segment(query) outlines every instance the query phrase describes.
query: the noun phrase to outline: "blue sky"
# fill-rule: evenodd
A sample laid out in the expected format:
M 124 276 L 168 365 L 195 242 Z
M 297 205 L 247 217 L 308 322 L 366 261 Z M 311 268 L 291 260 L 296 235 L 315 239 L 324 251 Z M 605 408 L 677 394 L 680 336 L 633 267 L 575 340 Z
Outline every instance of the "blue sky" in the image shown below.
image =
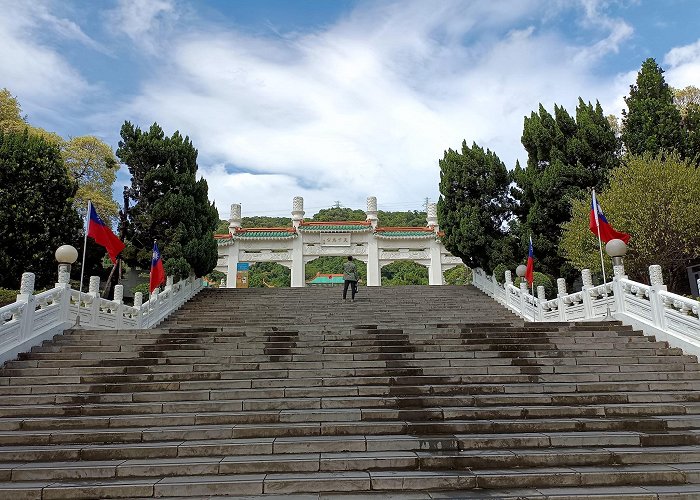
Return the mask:
M 438 200 L 439 160 L 446 148 L 458 148 L 464 139 L 495 151 L 509 168 L 527 157 L 520 143 L 523 120 L 541 102 L 551 111 L 555 102 L 573 111 L 579 98 L 601 102 L 606 114 L 621 115 L 625 97 L 644 58 L 653 57 L 666 71 L 667 81 L 675 87 L 700 86 L 700 1 L 694 0 L 413 0 L 391 1 L 315 0 L 200 1 L 196 0 L 28 1 L 0 0 L 0 84 L 17 96 L 30 122 L 66 137 L 93 134 L 117 148 L 121 124 L 127 119 L 145 129 L 156 120 L 170 135 L 176 130 L 191 137 L 199 152 L 199 166 L 222 217 L 227 219 L 231 202 L 243 204 L 243 215 L 289 216 L 293 196 L 303 195 L 308 216 L 339 201 L 343 206 L 365 209 L 366 196 L 377 196 L 380 210 L 418 210 L 426 198 Z M 121 168 L 115 193 L 129 180 L 128 170 Z

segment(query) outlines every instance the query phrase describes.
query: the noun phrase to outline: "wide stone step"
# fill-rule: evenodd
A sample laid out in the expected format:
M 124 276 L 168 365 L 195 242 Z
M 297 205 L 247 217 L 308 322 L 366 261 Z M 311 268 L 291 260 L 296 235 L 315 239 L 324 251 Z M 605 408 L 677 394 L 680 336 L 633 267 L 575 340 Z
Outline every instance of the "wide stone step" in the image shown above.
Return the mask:
M 162 478 L 116 479 L 79 482 L 39 481 L 0 483 L 0 493 L 10 497 L 18 496 L 52 499 L 66 498 L 123 497 L 203 496 L 237 494 L 290 494 L 314 492 L 417 491 L 453 489 L 457 490 L 507 488 L 606 486 L 627 485 L 673 485 L 696 482 L 696 471 L 684 469 L 681 463 L 674 467 L 661 465 L 638 465 L 614 467 L 568 467 L 513 470 L 429 471 L 359 471 L 271 474 L 228 474 L 175 476 Z
M 687 433 L 648 433 L 632 431 L 615 431 L 563 432 L 539 432 L 427 435 L 416 436 L 397 434 L 373 435 L 325 435 L 181 440 L 125 443 L 67 443 L 58 445 L 6 445 L 0 448 L 0 463 L 91 460 L 96 461 L 125 459 L 151 459 L 185 457 L 204 457 L 238 455 L 282 455 L 304 453 L 384 452 L 393 451 L 417 451 L 452 453 L 473 450 L 508 450 L 537 448 L 541 449 L 583 447 L 664 447 L 697 445 L 699 440 Z
M 23 430 L 51 430 L 87 428 L 106 429 L 185 426 L 202 425 L 274 424 L 279 423 L 289 424 L 319 422 L 393 422 L 400 421 L 417 425 L 424 423 L 463 421 L 496 421 L 501 428 L 512 422 L 526 428 L 538 419 L 556 419 L 567 418 L 569 422 L 584 422 L 591 428 L 598 426 L 613 425 L 630 428 L 634 426 L 646 429 L 687 429 L 697 427 L 697 416 L 700 412 L 700 404 L 682 404 L 673 405 L 653 403 L 642 405 L 608 405 L 579 407 L 575 406 L 505 407 L 488 407 L 482 408 L 468 407 L 404 409 L 361 409 L 244 411 L 201 413 L 172 413 L 148 415 L 39 417 L 4 418 L 0 425 L 2 431 Z M 610 419 L 625 418 L 613 424 L 609 424 Z
M 379 391 L 371 387 L 383 387 L 387 390 L 396 391 L 398 387 L 416 386 L 421 387 L 437 387 L 439 391 L 451 390 L 456 386 L 462 387 L 476 384 L 480 386 L 505 386 L 536 383 L 565 385 L 590 383 L 617 384 L 641 384 L 642 390 L 649 390 L 652 383 L 658 389 L 657 383 L 672 380 L 673 388 L 681 388 L 676 383 L 694 384 L 700 381 L 700 371 L 686 371 L 613 373 L 554 373 L 553 368 L 526 367 L 511 374 L 458 375 L 441 377 L 428 375 L 400 376 L 335 377 L 329 376 L 312 377 L 262 378 L 257 380 L 235 379 L 221 379 L 218 372 L 179 373 L 144 375 L 114 375 L 104 372 L 97 376 L 88 375 L 81 377 L 82 384 L 55 384 L 48 374 L 44 384 L 0 386 L 0 395 L 52 395 L 58 398 L 67 395 L 87 397 L 85 393 L 97 399 L 100 394 L 155 392 L 160 391 L 177 391 L 243 389 L 264 389 L 277 388 L 293 390 L 311 388 L 356 387 L 358 391 Z M 103 383 L 107 374 L 111 383 Z M 202 374 L 210 376 L 197 376 Z
M 327 453 L 304 453 L 280 455 L 247 455 L 239 456 L 174 458 L 150 460 L 146 459 L 61 462 L 60 467 L 51 462 L 32 462 L 0 465 L 0 480 L 30 481 L 127 478 L 166 477 L 183 475 L 249 474 L 389 470 L 460 470 L 475 469 L 482 470 L 518 467 L 532 468 L 541 467 L 591 466 L 608 467 L 618 465 L 680 464 L 686 467 L 688 462 L 700 460 L 700 446 L 679 446 L 650 448 L 646 454 L 635 448 L 597 448 L 522 449 L 515 452 L 507 450 L 477 450 L 456 452 L 398 451 Z
M 662 398 L 670 393 L 680 394 L 684 391 L 697 391 L 700 387 L 700 381 L 695 380 L 685 381 L 670 381 L 640 382 L 582 382 L 578 383 L 550 382 L 502 384 L 492 383 L 448 383 L 424 385 L 413 385 L 409 382 L 402 384 L 346 386 L 317 386 L 220 389 L 200 389 L 188 390 L 176 382 L 165 382 L 154 386 L 152 391 L 137 392 L 138 386 L 110 386 L 111 389 L 125 390 L 127 392 L 109 392 L 106 385 L 98 387 L 99 393 L 95 393 L 95 388 L 83 387 L 83 391 L 74 393 L 16 394 L 4 395 L 0 409 L 16 405 L 67 405 L 85 403 L 212 401 L 289 400 L 303 398 L 324 401 L 340 397 L 394 397 L 398 399 L 438 397 L 443 395 L 460 396 L 488 395 L 495 394 L 505 397 L 509 395 L 543 395 L 608 394 L 615 395 L 638 393 L 652 396 L 659 392 Z
M 646 437 L 645 441 L 658 440 L 677 441 L 681 436 L 686 444 L 700 443 L 700 435 L 694 432 L 700 428 L 700 416 L 687 417 L 673 421 L 674 431 L 690 430 L 690 433 L 669 435 L 669 423 L 660 418 L 574 418 L 561 419 L 540 417 L 523 420 L 518 419 L 466 420 L 455 418 L 441 421 L 425 420 L 424 415 L 433 416 L 428 412 L 402 410 L 397 413 L 396 418 L 374 421 L 361 417 L 360 412 L 352 412 L 347 416 L 340 412 L 326 414 L 335 418 L 329 421 L 296 421 L 291 425 L 291 421 L 272 423 L 205 424 L 197 421 L 192 425 L 167 426 L 163 423 L 149 428 L 137 427 L 106 428 L 105 426 L 92 428 L 86 425 L 78 429 L 52 429 L 44 430 L 22 424 L 21 430 L 0 431 L 0 445 L 84 443 L 126 443 L 180 440 L 221 439 L 258 437 L 309 436 L 325 436 L 402 434 L 415 435 L 464 434 L 531 432 L 563 432 L 616 431 L 667 432 L 664 436 L 653 435 Z

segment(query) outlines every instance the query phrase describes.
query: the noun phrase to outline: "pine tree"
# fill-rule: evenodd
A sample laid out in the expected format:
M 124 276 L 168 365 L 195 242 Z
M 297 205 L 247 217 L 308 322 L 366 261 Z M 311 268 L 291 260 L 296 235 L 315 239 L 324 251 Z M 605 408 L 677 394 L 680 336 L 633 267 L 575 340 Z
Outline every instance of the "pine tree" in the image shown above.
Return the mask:
M 29 271 L 36 274 L 35 288 L 48 286 L 55 281 L 57 265 L 54 255 L 55 249 L 64 244 L 70 244 L 81 249 L 81 221 L 72 206 L 72 200 L 76 187 L 69 178 L 58 146 L 37 135 L 30 133 L 26 127 L 22 132 L 0 132 L 0 207 L 0 259 L 0 287 L 17 289 L 22 272 Z
M 537 257 L 539 270 L 554 277 L 569 277 L 573 270 L 561 255 L 558 248 L 561 235 L 561 224 L 569 220 L 572 200 L 581 197 L 591 187 L 600 188 L 606 184 L 608 173 L 619 164 L 620 144 L 599 103 L 594 106 L 579 98 L 575 119 L 561 106 L 555 104 L 553 117 L 540 103 L 539 112 L 525 118 L 522 143 L 528 154 L 527 166 L 523 170 L 518 163 L 512 173 L 517 185 L 513 190 L 513 195 L 520 203 L 515 211 L 519 222 L 514 233 L 521 243 L 519 254 L 524 255 L 526 251 L 528 236 L 532 235 Z
M 145 132 L 126 121 L 122 128 L 117 156 L 127 165 L 132 176 L 131 185 L 127 190 L 128 198 L 135 203 L 129 208 L 126 235 L 128 246 L 124 253 L 126 262 L 145 268 L 149 268 L 154 238 L 157 242 L 163 256 L 166 272 L 183 278 L 193 271 L 197 276 L 207 275 L 217 264 L 217 245 L 212 235 L 219 221 L 217 209 L 208 199 L 208 186 L 206 180 L 197 178 L 197 152 L 188 137 L 183 137 L 177 132 L 168 138 L 156 122 Z
M 654 155 L 663 150 L 676 151 L 683 154 L 684 150 L 685 135 L 681 121 L 681 113 L 674 103 L 673 91 L 665 81 L 663 71 L 652 57 L 643 62 L 642 66 L 637 76 L 636 84 L 630 86 L 630 94 L 625 100 L 628 109 L 623 111 L 623 123 L 622 140 L 628 153 L 638 155 L 648 152 Z
M 439 161 L 440 169 L 440 196 L 437 206 L 440 227 L 446 233 L 442 239 L 445 246 L 452 254 L 461 258 L 465 264 L 471 267 L 481 267 L 490 272 L 503 258 L 502 247 L 506 234 L 502 227 L 510 212 L 511 201 L 508 195 L 510 177 L 504 164 L 495 153 L 480 147 L 474 143 L 470 149 L 464 140 L 461 152 L 450 149 L 444 153 L 444 158 Z

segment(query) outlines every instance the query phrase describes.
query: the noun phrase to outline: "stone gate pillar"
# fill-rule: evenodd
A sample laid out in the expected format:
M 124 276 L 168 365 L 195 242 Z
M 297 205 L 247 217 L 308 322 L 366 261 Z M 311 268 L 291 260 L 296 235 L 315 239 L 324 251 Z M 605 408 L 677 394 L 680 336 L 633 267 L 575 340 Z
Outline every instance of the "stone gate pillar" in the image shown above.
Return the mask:
M 443 285 L 443 279 L 441 257 L 441 248 L 440 244 L 437 240 L 433 239 L 430 242 L 429 252 L 430 256 L 430 262 L 428 270 L 429 272 L 429 285 Z
M 379 265 L 379 247 L 377 239 L 373 231 L 368 235 L 367 244 L 367 286 L 381 286 L 381 273 Z M 367 219 L 372 224 L 372 228 L 375 229 L 378 223 L 377 214 L 377 201 L 376 197 L 367 197 Z
M 291 287 L 305 287 L 305 266 L 303 258 L 303 235 L 301 231 L 297 231 L 297 237 L 292 240 L 291 251 L 292 255 L 291 276 Z M 293 198 L 292 217 L 293 227 L 298 228 L 304 216 L 303 201 L 303 197 L 299 196 Z
M 431 239 L 429 250 L 430 254 L 429 277 L 429 285 L 444 285 L 441 260 L 442 260 L 441 244 L 435 239 Z M 439 230 L 436 203 L 428 203 L 426 208 L 427 214 L 426 221 L 428 226 L 433 228 L 436 237 Z
M 229 252 L 227 264 L 226 281 L 226 288 L 236 288 L 236 283 L 237 267 L 239 260 L 239 244 L 237 240 L 234 240 L 232 245 L 229 248 Z

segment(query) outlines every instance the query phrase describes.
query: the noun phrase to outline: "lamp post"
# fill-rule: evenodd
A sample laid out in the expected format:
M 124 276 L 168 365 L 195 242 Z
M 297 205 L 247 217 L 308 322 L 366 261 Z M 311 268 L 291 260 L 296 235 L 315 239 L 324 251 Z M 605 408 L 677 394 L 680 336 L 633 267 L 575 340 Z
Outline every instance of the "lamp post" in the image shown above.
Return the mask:
M 70 276 L 72 264 L 78 259 L 78 252 L 72 245 L 61 245 L 55 252 L 55 257 L 58 263 L 58 281 L 55 287 L 62 289 L 60 295 L 59 304 L 60 302 L 60 316 L 62 321 L 69 322 L 70 314 L 70 302 L 71 298 L 70 281 Z M 78 310 L 78 322 L 75 323 L 79 325 L 79 307 Z
M 617 312 L 621 312 L 623 305 L 621 288 L 619 282 L 621 278 L 625 277 L 623 258 L 627 251 L 627 245 L 621 239 L 613 239 L 607 242 L 605 249 L 606 253 L 612 258 L 613 272 L 612 289 Z M 606 320 L 613 320 L 610 310 L 610 304 L 607 298 L 607 286 L 605 291 L 606 299 Z
M 620 276 L 624 275 L 624 269 L 623 258 L 626 254 L 627 250 L 627 246 L 621 239 L 612 239 L 605 245 L 606 253 L 612 258 L 613 270 L 614 276 Z
M 516 275 L 522 279 L 525 276 L 527 268 L 526 265 L 520 264 L 522 265 L 517 266 L 516 271 Z
M 78 251 L 72 245 L 61 245 L 55 252 L 55 257 L 58 263 L 58 283 L 63 284 L 69 284 L 72 264 L 78 259 Z

